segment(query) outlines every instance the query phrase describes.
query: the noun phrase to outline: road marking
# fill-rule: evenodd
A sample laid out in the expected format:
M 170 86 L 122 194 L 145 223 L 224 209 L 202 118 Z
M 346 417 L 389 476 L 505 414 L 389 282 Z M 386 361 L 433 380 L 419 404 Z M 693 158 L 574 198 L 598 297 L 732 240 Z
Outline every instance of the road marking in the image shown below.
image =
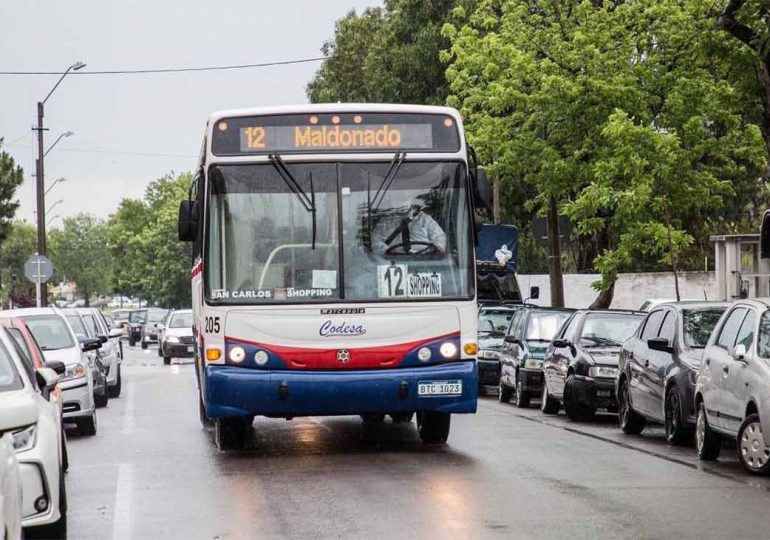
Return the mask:
M 127 394 L 126 398 L 123 422 L 122 431 L 122 435 L 130 435 L 133 433 L 134 425 L 134 412 L 135 390 L 135 384 L 133 381 L 127 385 Z
M 128 540 L 132 538 L 132 533 L 131 528 L 132 524 L 131 501 L 133 486 L 133 469 L 131 463 L 121 463 L 118 470 L 117 483 L 113 516 L 113 529 L 112 540 Z

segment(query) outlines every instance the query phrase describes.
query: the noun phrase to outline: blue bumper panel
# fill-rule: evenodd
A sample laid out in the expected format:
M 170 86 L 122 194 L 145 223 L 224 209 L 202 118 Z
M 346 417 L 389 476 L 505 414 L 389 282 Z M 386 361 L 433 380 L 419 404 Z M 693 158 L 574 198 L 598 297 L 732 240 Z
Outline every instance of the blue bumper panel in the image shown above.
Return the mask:
M 212 418 L 254 415 L 275 416 L 312 416 L 369 414 L 420 411 L 437 411 L 451 413 L 476 413 L 478 397 L 478 373 L 475 361 L 463 361 L 428 367 L 359 371 L 263 371 L 225 366 L 205 366 L 205 398 L 207 414 Z M 447 381 L 462 380 L 462 395 L 417 397 L 417 381 Z

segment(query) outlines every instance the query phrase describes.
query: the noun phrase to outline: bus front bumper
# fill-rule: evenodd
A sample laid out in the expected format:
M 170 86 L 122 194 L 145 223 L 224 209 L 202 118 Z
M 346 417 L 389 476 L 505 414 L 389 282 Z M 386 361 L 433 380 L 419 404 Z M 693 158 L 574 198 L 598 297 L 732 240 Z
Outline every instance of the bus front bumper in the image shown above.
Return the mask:
M 420 411 L 434 411 L 450 413 L 476 413 L 478 397 L 478 371 L 475 361 L 460 361 L 440 365 L 412 368 L 401 368 L 384 370 L 328 371 L 267 371 L 226 366 L 205 366 L 205 399 L 207 415 L 211 418 L 235 417 L 260 415 L 277 417 L 378 414 Z M 459 395 L 418 396 L 418 383 L 458 381 L 463 384 Z

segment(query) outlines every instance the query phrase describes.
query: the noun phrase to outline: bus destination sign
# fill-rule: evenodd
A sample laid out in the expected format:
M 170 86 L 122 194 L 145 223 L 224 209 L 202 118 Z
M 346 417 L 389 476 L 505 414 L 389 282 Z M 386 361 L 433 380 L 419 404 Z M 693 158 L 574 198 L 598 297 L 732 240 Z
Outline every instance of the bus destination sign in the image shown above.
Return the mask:
M 383 152 L 403 151 L 426 152 L 457 152 L 460 147 L 458 130 L 452 117 L 440 115 L 396 114 L 346 115 L 326 114 L 322 115 L 292 115 L 236 118 L 220 120 L 214 127 L 212 144 L 213 152 L 218 155 L 237 155 L 280 152 L 285 153 Z

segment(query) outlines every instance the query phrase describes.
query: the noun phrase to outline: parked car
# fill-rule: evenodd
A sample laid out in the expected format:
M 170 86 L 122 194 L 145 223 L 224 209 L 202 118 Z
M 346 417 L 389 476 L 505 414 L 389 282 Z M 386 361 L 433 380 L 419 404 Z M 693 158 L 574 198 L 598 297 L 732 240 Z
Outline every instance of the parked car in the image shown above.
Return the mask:
M 60 380 L 63 397 L 63 415 L 65 422 L 76 423 L 82 435 L 95 435 L 97 430 L 96 409 L 93 394 L 93 373 L 85 353 L 101 348 L 100 340 L 89 339 L 79 342 L 74 331 L 61 311 L 57 308 L 25 308 L 0 312 L 0 316 L 21 318 L 28 326 L 44 354 L 46 361 L 62 361 L 65 365 L 66 369 Z
M 694 301 L 684 301 L 660 305 L 651 311 L 637 331 L 624 345 L 620 353 L 619 372 L 616 384 L 619 408 L 619 421 L 622 431 L 631 434 L 640 433 L 648 421 L 665 425 L 667 443 L 680 444 L 690 441 L 695 420 L 694 393 L 696 375 L 701 363 L 702 353 L 716 324 L 727 307 L 726 303 Z
M 531 305 L 523 305 L 513 317 L 505 337 L 501 353 L 501 374 L 499 396 L 500 402 L 508 402 L 514 395 L 516 406 L 523 408 L 529 407 L 531 396 L 539 396 L 542 392 L 543 376 L 542 365 L 547 346 L 574 310 L 568 309 L 539 307 Z
M 158 326 L 159 336 L 158 356 L 162 356 L 165 364 L 170 365 L 172 358 L 191 358 L 195 356 L 195 344 L 192 327 L 193 327 L 193 314 L 192 310 L 176 310 L 168 313 L 167 317 L 162 324 Z
M 58 411 L 48 400 L 50 392 L 57 384 L 60 377 L 51 369 L 46 367 L 36 370 L 34 379 L 30 379 L 7 331 L 3 327 L 0 331 L 0 432 L 10 432 L 19 468 L 22 485 L 22 525 L 25 529 L 34 528 L 34 535 L 46 538 L 66 538 L 66 495 L 62 462 L 62 433 Z
M 94 400 L 97 407 L 104 407 L 108 404 L 109 398 L 107 386 L 107 378 L 108 366 L 105 362 L 99 349 L 88 351 L 85 355 L 87 359 L 87 363 L 92 372 L 94 383 L 93 389 L 94 395 Z M 97 335 L 87 326 L 85 321 L 79 311 L 74 308 L 67 308 L 62 311 L 70 325 L 73 329 L 78 340 L 81 344 L 85 339 L 99 339 Z
M 701 460 L 713 460 L 719 456 L 723 439 L 737 440 L 738 457 L 745 470 L 753 474 L 770 474 L 770 367 L 770 299 L 736 300 L 723 315 L 713 333 L 704 352 L 695 390 L 695 401 L 697 410 L 696 433 L 696 447 Z
M 487 306 L 479 308 L 478 323 L 478 347 L 477 362 L 479 374 L 479 391 L 482 392 L 485 386 L 498 386 L 500 381 L 500 354 L 508 327 L 513 316 L 519 308 L 519 305 L 498 305 L 496 306 Z
M 121 334 L 119 330 L 113 330 L 108 327 L 106 321 L 99 310 L 95 308 L 82 308 L 78 311 L 90 332 L 89 336 L 98 338 L 102 343 L 102 348 L 97 352 L 107 369 L 106 375 L 107 391 L 109 398 L 115 398 L 119 397 L 122 387 L 121 360 L 119 339 Z
M 22 486 L 18 464 L 13 444 L 14 439 L 11 433 L 5 433 L 0 438 L 0 529 L 8 540 L 20 540 L 22 533 L 21 517 L 22 509 Z
M 116 309 L 110 314 L 115 324 L 123 330 L 123 336 L 126 337 L 128 336 L 128 329 L 129 317 L 132 310 L 130 309 Z
M 147 310 L 147 315 L 146 320 L 141 329 L 140 337 L 140 341 L 142 349 L 147 349 L 150 343 L 159 343 L 159 335 L 160 327 L 163 323 L 169 313 L 169 310 L 163 309 L 151 308 Z
M 547 414 L 557 414 L 563 402 L 565 412 L 570 419 L 576 421 L 588 419 L 600 408 L 617 413 L 617 402 L 615 394 L 615 381 L 618 370 L 618 356 L 624 342 L 636 331 L 644 317 L 642 312 L 613 310 L 579 310 L 565 323 L 548 348 L 543 362 L 544 380 L 541 404 L 542 411 Z

